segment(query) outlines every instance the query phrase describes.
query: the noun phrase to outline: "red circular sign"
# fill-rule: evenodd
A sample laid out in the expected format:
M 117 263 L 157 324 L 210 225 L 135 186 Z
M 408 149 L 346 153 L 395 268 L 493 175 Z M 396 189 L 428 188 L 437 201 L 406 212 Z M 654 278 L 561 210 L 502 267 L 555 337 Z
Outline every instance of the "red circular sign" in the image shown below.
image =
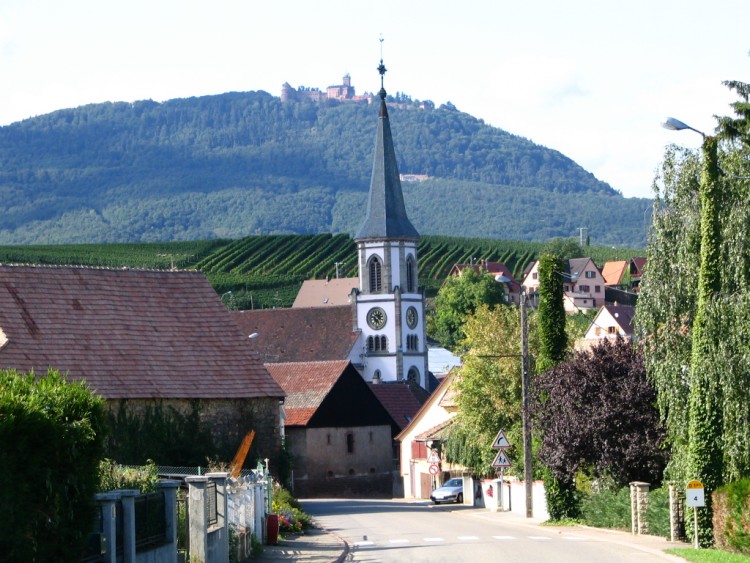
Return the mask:
M 431 475 L 437 475 L 439 472 L 439 468 L 437 464 L 431 464 L 429 468 L 429 471 Z

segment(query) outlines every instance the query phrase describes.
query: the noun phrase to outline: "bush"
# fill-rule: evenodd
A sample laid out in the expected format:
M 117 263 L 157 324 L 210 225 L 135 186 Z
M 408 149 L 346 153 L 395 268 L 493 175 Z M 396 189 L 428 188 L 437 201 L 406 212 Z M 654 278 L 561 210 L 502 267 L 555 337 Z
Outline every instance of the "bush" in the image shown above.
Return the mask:
M 5 561 L 76 561 L 81 553 L 95 515 L 94 496 L 97 490 L 99 461 L 101 457 L 105 424 L 103 400 L 93 395 L 84 382 L 69 382 L 56 371 L 51 370 L 43 377 L 37 378 L 33 373 L 22 374 L 12 370 L 2 370 L 0 374 L 0 502 L 0 550 Z
M 272 508 L 272 512 L 279 516 L 279 528 L 280 532 L 300 532 L 312 526 L 311 518 L 301 510 L 301 506 L 288 490 L 275 483 L 273 489 Z
M 671 537 L 669 497 L 669 488 L 665 486 L 649 492 L 649 504 L 646 514 L 646 518 L 649 528 L 649 534 L 670 539 Z
M 628 486 L 617 490 L 606 489 L 588 494 L 583 497 L 581 503 L 581 516 L 586 524 L 594 527 L 620 529 L 631 529 L 631 515 L 630 492 Z
M 718 488 L 713 495 L 714 510 L 713 517 L 714 534 L 717 548 L 733 551 L 745 554 L 750 554 L 750 479 L 747 478 Z
M 147 464 L 143 466 L 133 467 L 128 467 L 120 465 L 109 459 L 103 459 L 99 465 L 99 492 L 106 492 L 119 489 L 137 489 L 141 493 L 146 493 L 155 491 L 159 480 L 158 473 L 158 467 L 152 460 L 148 460 Z

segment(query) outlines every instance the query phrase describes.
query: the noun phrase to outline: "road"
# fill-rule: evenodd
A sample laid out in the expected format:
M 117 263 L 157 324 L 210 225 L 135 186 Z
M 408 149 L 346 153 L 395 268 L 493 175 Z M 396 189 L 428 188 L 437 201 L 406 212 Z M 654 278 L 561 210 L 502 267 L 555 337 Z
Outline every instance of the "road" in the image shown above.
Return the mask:
M 313 517 L 318 525 L 341 537 L 349 544 L 351 551 L 346 561 L 363 562 L 482 562 L 487 561 L 577 563 L 683 561 L 660 552 L 670 546 L 666 541 L 650 537 L 635 537 L 626 533 L 596 530 L 580 527 L 549 527 L 510 513 L 492 513 L 485 509 L 453 505 L 434 505 L 423 502 L 406 502 L 402 500 L 336 500 L 303 500 L 303 509 Z

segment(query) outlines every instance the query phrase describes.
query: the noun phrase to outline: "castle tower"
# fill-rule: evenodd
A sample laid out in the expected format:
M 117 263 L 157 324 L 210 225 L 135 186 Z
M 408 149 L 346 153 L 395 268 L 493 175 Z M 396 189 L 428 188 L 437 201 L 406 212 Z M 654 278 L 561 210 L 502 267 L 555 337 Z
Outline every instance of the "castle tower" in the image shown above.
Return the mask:
M 366 219 L 354 238 L 357 245 L 359 270 L 359 290 L 353 292 L 356 308 L 356 325 L 360 329 L 363 352 L 363 375 L 366 381 L 389 381 L 412 379 L 423 387 L 427 386 L 427 351 L 425 339 L 424 300 L 418 285 L 417 245 L 420 235 L 409 220 L 406 212 L 385 100 L 386 92 L 383 86 L 383 78 L 386 71 L 382 58 L 378 70 L 381 75 L 380 106 Z

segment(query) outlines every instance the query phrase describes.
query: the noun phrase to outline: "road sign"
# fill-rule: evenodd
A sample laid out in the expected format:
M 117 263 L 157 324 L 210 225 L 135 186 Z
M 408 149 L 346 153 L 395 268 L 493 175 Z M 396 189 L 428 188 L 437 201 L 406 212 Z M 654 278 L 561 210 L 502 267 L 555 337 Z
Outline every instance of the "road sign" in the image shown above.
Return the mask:
M 439 472 L 439 466 L 436 464 L 431 464 L 429 468 L 429 473 L 434 476 L 435 474 L 436 476 Z
M 502 468 L 509 467 L 512 465 L 502 449 L 498 451 L 498 452 L 496 457 L 492 464 L 493 467 Z
M 703 484 L 699 481 L 695 480 L 691 480 L 687 485 L 686 498 L 686 503 L 688 507 L 705 507 L 705 497 Z
M 429 454 L 427 460 L 430 463 L 440 463 L 441 460 L 437 450 L 432 449 Z
M 510 444 L 505 435 L 503 430 L 500 430 L 497 435 L 493 443 L 492 448 L 495 449 L 509 448 Z

